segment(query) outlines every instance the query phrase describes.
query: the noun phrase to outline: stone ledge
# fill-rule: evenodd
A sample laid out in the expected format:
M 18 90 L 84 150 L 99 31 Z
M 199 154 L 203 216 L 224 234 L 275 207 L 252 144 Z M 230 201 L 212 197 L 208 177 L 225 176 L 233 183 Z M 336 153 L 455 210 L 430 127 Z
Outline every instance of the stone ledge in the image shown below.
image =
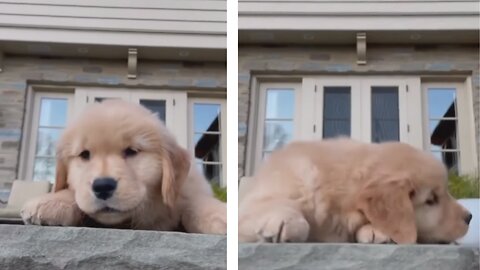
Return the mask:
M 308 269 L 337 270 L 397 270 L 479 270 L 479 248 L 448 245 L 374 245 L 352 244 L 239 244 L 239 269 L 245 270 L 254 269 L 273 269 L 277 270 L 284 269 Z
M 98 269 L 113 269 L 118 270 L 129 269 L 226 269 L 226 238 L 223 236 L 191 234 L 172 232 L 141 231 L 89 228 L 28 226 L 15 225 L 0 225 L 0 269 L 5 270 L 27 270 L 83 269 L 87 270 Z

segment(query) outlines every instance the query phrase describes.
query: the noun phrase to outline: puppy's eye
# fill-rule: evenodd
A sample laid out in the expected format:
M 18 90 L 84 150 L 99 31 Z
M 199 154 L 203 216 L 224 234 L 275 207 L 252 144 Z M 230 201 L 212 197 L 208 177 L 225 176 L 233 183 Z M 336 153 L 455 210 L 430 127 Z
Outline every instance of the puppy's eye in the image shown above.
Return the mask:
M 81 159 L 86 161 L 90 159 L 90 151 L 86 150 L 82 151 L 79 155 L 80 158 L 81 156 Z
M 130 148 L 126 148 L 123 153 L 125 157 L 132 157 L 138 154 L 138 151 L 133 149 L 129 147 Z
M 430 206 L 432 206 L 438 203 L 438 197 L 437 195 L 433 193 L 431 197 L 428 199 L 427 200 L 425 203 Z

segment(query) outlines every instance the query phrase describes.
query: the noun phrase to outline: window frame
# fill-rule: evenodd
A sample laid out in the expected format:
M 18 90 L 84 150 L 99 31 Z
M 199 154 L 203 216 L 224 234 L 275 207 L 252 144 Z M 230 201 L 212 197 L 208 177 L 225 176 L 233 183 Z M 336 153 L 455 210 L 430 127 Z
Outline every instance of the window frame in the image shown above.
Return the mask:
M 473 99 L 470 84 L 468 83 L 469 79 L 468 79 L 463 82 L 443 80 L 429 81 L 423 81 L 421 86 L 422 106 L 422 112 L 421 117 L 422 121 L 423 145 L 423 150 L 430 152 L 430 139 L 428 105 L 428 89 L 433 88 L 453 88 L 456 90 L 457 106 L 456 104 L 457 112 L 457 149 L 459 152 L 459 165 L 458 172 L 461 174 L 473 174 L 478 173 L 478 160 L 476 151 L 475 134 L 475 128 L 471 126 L 475 124 L 473 110 Z
M 193 142 L 194 138 L 194 113 L 193 106 L 195 103 L 206 104 L 219 104 L 220 106 L 220 138 L 220 156 L 221 172 L 220 187 L 227 187 L 227 163 L 226 165 L 227 157 L 227 118 L 226 99 L 218 97 L 188 97 L 188 122 L 188 133 L 187 135 L 188 139 L 187 148 L 192 155 L 193 160 L 195 159 L 194 155 L 195 147 Z M 196 166 L 196 163 L 191 165 Z
M 42 98 L 59 98 L 66 99 L 68 103 L 67 122 L 71 119 L 74 113 L 74 93 L 68 90 L 72 90 L 68 88 L 51 88 L 45 89 L 33 87 L 28 87 L 24 125 L 22 131 L 21 149 L 20 153 L 19 164 L 18 179 L 29 180 L 33 181 L 35 153 L 37 144 L 40 114 L 40 102 Z

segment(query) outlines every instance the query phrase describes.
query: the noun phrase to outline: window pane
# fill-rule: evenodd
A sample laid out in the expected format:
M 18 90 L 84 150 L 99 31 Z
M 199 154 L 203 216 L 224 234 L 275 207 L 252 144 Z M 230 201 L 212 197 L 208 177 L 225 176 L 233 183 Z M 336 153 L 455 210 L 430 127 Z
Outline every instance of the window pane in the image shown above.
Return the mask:
M 40 111 L 40 115 L 39 126 L 65 126 L 67 116 L 68 106 L 67 99 L 53 98 L 41 98 Z
M 351 98 L 350 87 L 324 87 L 324 106 L 323 133 L 323 138 L 338 137 L 336 136 L 343 135 L 350 136 L 351 130 Z
M 222 173 L 221 171 L 222 167 L 221 165 L 213 164 L 209 164 L 197 163 L 197 168 L 202 172 L 206 179 L 207 179 L 211 182 L 219 185 L 221 181 L 220 180 Z
M 36 155 L 47 156 L 55 156 L 55 153 L 56 145 L 62 132 L 63 132 L 63 129 L 47 128 L 39 128 L 39 130 L 37 138 L 36 151 Z
M 372 124 L 371 122 L 372 130 L 372 142 L 393 141 L 399 141 L 399 106 L 398 87 L 372 87 Z
M 267 89 L 266 96 L 266 119 L 294 119 L 294 106 L 295 102 L 294 91 L 293 89 Z
M 293 133 L 293 121 L 283 121 L 267 120 L 265 123 L 264 138 L 263 145 L 263 149 L 268 151 L 272 151 L 280 148 L 290 141 L 292 137 Z
M 45 181 L 43 180 L 49 181 L 53 183 L 54 182 L 55 174 L 55 158 L 35 158 L 34 163 L 34 181 Z
M 200 160 L 212 162 L 221 162 L 220 151 L 220 135 L 212 134 L 194 134 L 195 148 L 195 157 Z
M 220 129 L 219 124 L 221 108 L 220 104 L 208 104 L 196 103 L 193 105 L 194 113 L 194 132 L 218 132 Z
M 156 113 L 159 119 L 166 123 L 166 101 L 164 100 L 140 100 L 140 104 L 142 105 L 151 111 L 151 112 Z
M 448 88 L 444 89 L 432 89 L 434 88 L 428 90 L 428 104 L 429 118 L 433 118 L 435 119 L 447 117 L 456 117 L 456 94 L 455 89 Z
M 456 130 L 457 120 L 429 120 L 430 139 L 431 145 L 439 147 L 442 149 L 457 149 L 457 143 Z

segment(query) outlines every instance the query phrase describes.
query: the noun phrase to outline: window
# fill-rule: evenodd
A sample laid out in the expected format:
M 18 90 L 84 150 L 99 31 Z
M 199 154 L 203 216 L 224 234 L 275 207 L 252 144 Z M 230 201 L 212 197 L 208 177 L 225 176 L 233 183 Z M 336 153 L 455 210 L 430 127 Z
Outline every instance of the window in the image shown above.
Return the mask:
M 216 99 L 207 99 L 197 98 L 190 100 L 191 119 L 190 136 L 190 148 L 195 158 L 195 164 L 208 180 L 213 183 L 220 185 L 226 185 L 226 175 L 224 171 L 224 161 L 226 157 L 225 145 L 226 141 L 225 135 L 226 113 L 224 100 Z
M 28 145 L 28 150 L 29 154 L 26 161 L 27 165 L 26 178 L 38 181 L 45 180 L 54 183 L 55 173 L 55 163 L 56 145 L 62 132 L 66 125 L 71 114 L 72 108 L 72 94 L 66 93 L 51 93 L 37 92 L 33 98 L 33 114 L 31 120 L 31 131 L 30 141 Z
M 429 151 L 446 165 L 451 171 L 459 173 L 464 173 L 475 170 L 475 165 L 476 157 L 474 149 L 474 133 L 471 127 L 473 126 L 473 116 L 470 110 L 471 106 L 471 99 L 468 98 L 469 94 L 463 84 L 459 83 L 423 83 L 424 115 L 424 148 Z
M 156 114 L 165 124 L 180 145 L 195 152 L 197 164 L 208 179 L 221 185 L 226 185 L 226 171 L 223 166 L 226 153 L 226 140 L 224 131 L 226 130 L 226 116 L 225 99 L 188 98 L 188 91 L 148 90 L 139 89 L 82 87 L 69 88 L 70 93 L 62 93 L 65 89 L 49 87 L 49 92 L 38 91 L 46 87 L 30 87 L 28 94 L 27 108 L 32 108 L 27 114 L 23 132 L 21 160 L 19 171 L 19 178 L 29 180 L 46 180 L 54 183 L 55 169 L 55 150 L 57 141 L 70 118 L 84 110 L 87 105 L 107 99 L 121 99 L 140 104 Z M 196 124 L 190 128 L 189 123 Z M 192 109 L 189 108 L 189 99 Z M 192 132 L 190 137 L 188 130 Z M 187 112 L 191 110 L 191 115 Z M 191 138 L 192 143 L 188 143 Z
M 260 85 L 255 102 L 258 104 L 255 108 L 259 119 L 250 119 L 257 125 L 252 140 L 256 142 L 252 145 L 251 152 L 253 162 L 249 163 L 248 166 L 251 166 L 249 170 L 253 171 L 256 165 L 260 163 L 263 159 L 268 158 L 269 154 L 273 151 L 280 148 L 299 135 L 301 125 L 299 115 L 300 108 L 299 83 L 266 83 Z

